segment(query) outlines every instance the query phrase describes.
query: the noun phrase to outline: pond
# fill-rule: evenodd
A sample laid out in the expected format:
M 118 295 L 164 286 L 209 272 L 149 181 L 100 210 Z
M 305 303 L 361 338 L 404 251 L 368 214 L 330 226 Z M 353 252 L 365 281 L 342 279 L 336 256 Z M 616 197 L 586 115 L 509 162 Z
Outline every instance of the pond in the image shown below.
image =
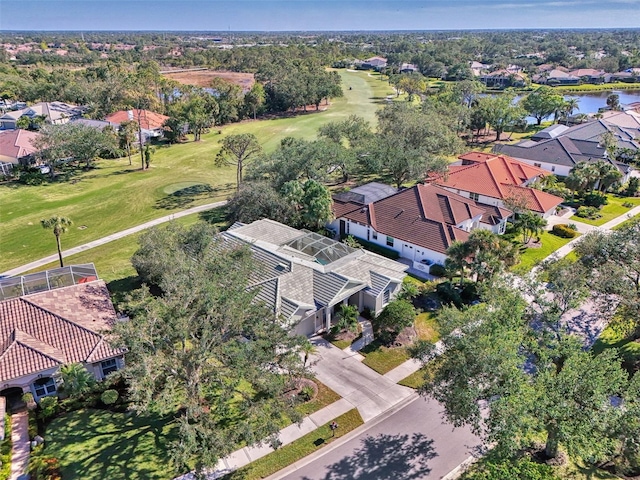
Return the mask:
M 577 92 L 564 96 L 565 101 L 571 98 L 577 99 L 579 104 L 579 109 L 574 114 L 582 113 L 584 114 L 597 113 L 600 108 L 606 107 L 606 100 L 609 95 L 614 94 L 619 95 L 619 103 L 623 105 L 635 102 L 640 102 L 640 90 L 607 90 L 609 91 L 586 92 Z M 531 117 L 527 117 L 528 123 L 535 123 L 535 119 Z M 524 95 L 518 95 L 514 101 L 519 101 Z

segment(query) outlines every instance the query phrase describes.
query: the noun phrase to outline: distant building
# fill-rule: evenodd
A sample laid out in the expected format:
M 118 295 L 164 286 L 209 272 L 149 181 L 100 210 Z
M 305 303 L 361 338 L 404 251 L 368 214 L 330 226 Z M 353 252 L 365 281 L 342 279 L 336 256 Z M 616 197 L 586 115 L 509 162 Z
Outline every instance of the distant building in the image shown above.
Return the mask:
M 387 66 L 387 59 L 383 57 L 376 56 L 367 59 L 363 61 L 364 62 L 360 65 L 360 69 L 380 71 Z
M 133 110 L 118 111 L 107 116 L 104 120 L 117 126 L 126 121 L 133 121 L 139 124 L 142 132 L 143 142 L 147 141 L 151 138 L 161 138 L 164 134 L 164 124 L 170 117 L 147 110 L 138 109 Z

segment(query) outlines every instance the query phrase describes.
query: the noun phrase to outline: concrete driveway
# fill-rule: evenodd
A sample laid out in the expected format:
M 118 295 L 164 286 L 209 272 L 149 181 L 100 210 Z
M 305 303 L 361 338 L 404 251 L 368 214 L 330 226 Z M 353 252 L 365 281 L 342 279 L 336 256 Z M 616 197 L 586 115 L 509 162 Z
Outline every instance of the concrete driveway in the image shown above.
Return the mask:
M 468 428 L 456 428 L 442 420 L 443 407 L 435 401 L 419 398 L 373 425 L 358 435 L 345 441 L 339 441 L 306 462 L 302 461 L 286 470 L 272 476 L 270 480 L 280 479 L 303 480 L 378 480 L 441 479 L 471 456 L 479 454 L 481 442 Z

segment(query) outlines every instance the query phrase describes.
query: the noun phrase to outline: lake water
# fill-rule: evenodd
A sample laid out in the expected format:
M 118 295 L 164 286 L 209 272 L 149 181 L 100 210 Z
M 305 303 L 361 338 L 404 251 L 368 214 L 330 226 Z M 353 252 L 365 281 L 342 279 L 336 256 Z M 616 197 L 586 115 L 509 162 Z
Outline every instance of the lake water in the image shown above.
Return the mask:
M 610 91 L 586 92 L 579 92 L 564 96 L 565 100 L 572 98 L 576 98 L 579 103 L 579 110 L 573 113 L 575 114 L 582 113 L 586 114 L 593 113 L 597 113 L 600 108 L 606 107 L 606 99 L 611 94 L 615 94 L 619 95 L 619 100 L 622 105 L 640 101 L 640 90 L 612 90 Z M 535 123 L 535 119 L 531 117 L 527 117 L 527 121 L 530 123 Z M 516 101 L 523 97 L 521 96 L 517 96 Z

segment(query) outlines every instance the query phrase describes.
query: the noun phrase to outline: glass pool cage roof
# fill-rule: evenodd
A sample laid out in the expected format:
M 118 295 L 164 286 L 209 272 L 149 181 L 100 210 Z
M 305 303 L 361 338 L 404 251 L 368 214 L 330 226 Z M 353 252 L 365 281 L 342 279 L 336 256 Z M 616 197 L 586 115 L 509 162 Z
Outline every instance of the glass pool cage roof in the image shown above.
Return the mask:
M 99 279 L 94 264 L 83 264 L 81 265 L 73 265 L 30 274 L 14 277 L 0 278 L 0 301 L 31 294 L 93 281 Z
M 315 261 L 322 265 L 328 264 L 348 255 L 356 250 L 346 245 L 316 233 L 304 230 L 305 234 L 285 244 L 286 246 L 299 251 L 307 255 L 314 257 Z

